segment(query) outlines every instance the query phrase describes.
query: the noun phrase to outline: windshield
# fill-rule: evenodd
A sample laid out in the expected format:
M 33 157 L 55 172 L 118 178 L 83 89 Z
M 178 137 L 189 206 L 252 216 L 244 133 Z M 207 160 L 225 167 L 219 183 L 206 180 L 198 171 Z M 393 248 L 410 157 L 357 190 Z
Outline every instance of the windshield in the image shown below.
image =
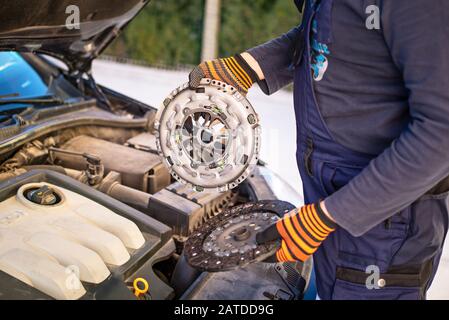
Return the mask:
M 16 52 L 0 52 L 0 99 L 5 99 L 30 98 L 44 96 L 48 94 L 48 87 L 41 78 L 39 74 Z

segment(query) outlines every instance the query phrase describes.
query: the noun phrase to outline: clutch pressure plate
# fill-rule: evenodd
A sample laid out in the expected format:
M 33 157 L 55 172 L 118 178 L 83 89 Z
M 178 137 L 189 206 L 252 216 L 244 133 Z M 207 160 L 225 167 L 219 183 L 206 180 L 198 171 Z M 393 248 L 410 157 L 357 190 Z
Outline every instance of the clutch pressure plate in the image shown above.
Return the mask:
M 260 201 L 255 203 L 248 203 L 233 207 L 225 211 L 211 219 L 195 231 L 187 240 L 184 247 L 184 253 L 189 264 L 193 267 L 200 270 L 209 272 L 226 271 L 238 268 L 243 267 L 253 262 L 262 261 L 274 253 L 279 247 L 279 241 L 258 245 L 256 241 L 256 234 L 275 222 L 286 213 L 292 210 L 294 206 L 287 202 L 281 201 Z
M 191 184 L 197 191 L 208 190 L 224 191 L 235 187 L 245 179 L 257 162 L 260 146 L 260 127 L 258 117 L 248 100 L 233 87 L 219 81 L 204 78 L 197 89 L 190 89 L 187 83 L 176 89 L 165 99 L 157 114 L 155 124 L 158 151 L 172 174 L 179 182 Z

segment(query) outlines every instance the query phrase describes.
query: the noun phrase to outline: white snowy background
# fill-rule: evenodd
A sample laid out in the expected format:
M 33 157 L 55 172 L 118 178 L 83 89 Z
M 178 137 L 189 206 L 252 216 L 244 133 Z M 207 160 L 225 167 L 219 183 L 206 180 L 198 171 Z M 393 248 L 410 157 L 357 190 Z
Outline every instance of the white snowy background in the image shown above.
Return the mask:
M 249 99 L 258 113 L 261 121 L 262 133 L 261 159 L 266 162 L 268 167 L 275 172 L 295 189 L 302 194 L 302 183 L 296 165 L 295 155 L 296 145 L 296 132 L 292 93 L 287 91 L 281 91 L 269 96 L 264 95 L 259 89 L 252 89 L 248 95 Z M 157 108 L 170 91 L 187 81 L 188 72 L 164 70 L 100 60 L 96 59 L 93 66 L 93 73 L 98 83 Z M 447 244 L 442 259 L 439 270 L 428 295 L 428 299 L 449 299 L 449 244 Z

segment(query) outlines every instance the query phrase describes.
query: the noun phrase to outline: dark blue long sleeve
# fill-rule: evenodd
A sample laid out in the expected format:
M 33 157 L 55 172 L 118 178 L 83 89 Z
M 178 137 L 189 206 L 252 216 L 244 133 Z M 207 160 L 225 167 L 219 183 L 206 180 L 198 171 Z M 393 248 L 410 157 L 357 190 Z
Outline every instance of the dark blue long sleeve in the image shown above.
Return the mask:
M 339 225 L 355 235 L 360 235 L 385 219 L 409 205 L 449 174 L 449 7 L 449 2 L 444 0 L 386 0 L 380 2 L 381 16 L 381 30 L 393 61 L 402 76 L 404 86 L 408 94 L 408 105 L 409 123 L 399 136 L 357 176 L 344 187 L 325 200 L 326 206 Z
M 295 47 L 295 41 L 301 27 L 295 27 L 288 32 L 264 44 L 248 50 L 248 52 L 256 59 L 264 73 L 265 79 L 264 83 L 259 85 L 265 94 L 272 94 L 288 84 L 292 82 L 294 73 L 292 66 L 292 58 Z

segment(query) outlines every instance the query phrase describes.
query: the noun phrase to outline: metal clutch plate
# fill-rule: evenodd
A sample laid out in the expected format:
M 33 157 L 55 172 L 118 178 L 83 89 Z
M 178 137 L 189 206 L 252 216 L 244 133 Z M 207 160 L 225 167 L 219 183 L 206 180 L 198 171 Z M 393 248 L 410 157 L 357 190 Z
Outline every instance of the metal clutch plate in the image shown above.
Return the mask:
M 219 81 L 208 79 L 202 79 L 200 86 L 195 89 L 190 89 L 187 83 L 174 90 L 164 101 L 156 116 L 155 126 L 158 150 L 170 172 L 179 182 L 191 184 L 196 191 L 209 190 L 224 191 L 235 187 L 240 183 L 245 180 L 258 160 L 260 145 L 260 128 L 258 116 L 247 99 L 233 87 Z
M 274 253 L 279 247 L 279 241 L 258 245 L 256 241 L 256 234 L 275 222 L 286 213 L 294 209 L 293 205 L 287 202 L 281 201 L 266 201 L 248 203 L 230 208 L 215 217 L 211 219 L 194 232 L 188 239 L 185 244 L 184 251 L 187 261 L 191 266 L 199 270 L 211 272 L 226 271 L 242 267 L 254 262 L 262 261 Z

